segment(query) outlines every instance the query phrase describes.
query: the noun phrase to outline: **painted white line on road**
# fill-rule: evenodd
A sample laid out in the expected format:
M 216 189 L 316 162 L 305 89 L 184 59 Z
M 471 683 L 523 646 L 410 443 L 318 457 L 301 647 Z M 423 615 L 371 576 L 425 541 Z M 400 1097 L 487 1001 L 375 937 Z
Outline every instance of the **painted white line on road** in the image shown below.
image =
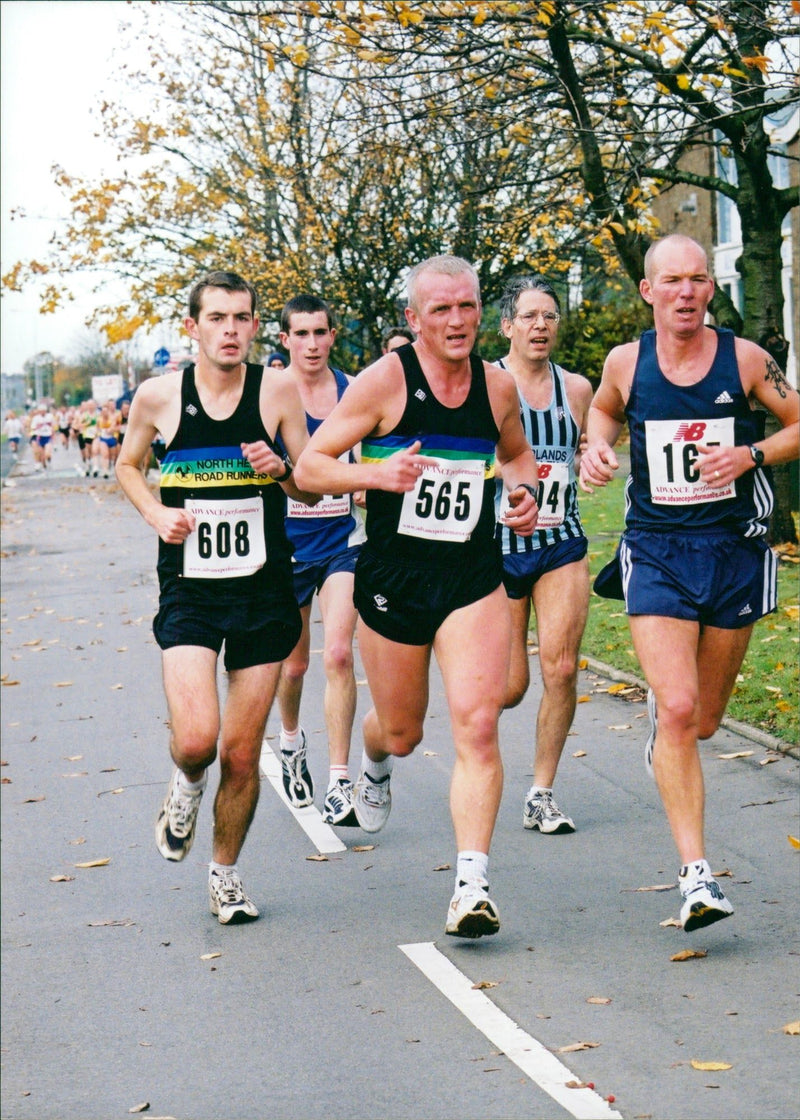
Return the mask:
M 581 1081 L 546 1048 L 523 1030 L 479 990 L 473 988 L 472 982 L 445 956 L 431 942 L 398 946 L 406 955 L 456 1008 L 536 1084 L 577 1120 L 621 1120 L 621 1114 L 614 1110 L 596 1091 L 586 1088 L 568 1088 L 566 1082 Z
M 283 789 L 281 763 L 265 738 L 262 744 L 262 751 L 260 757 L 260 767 L 263 774 L 270 782 L 284 804 L 292 814 L 320 853 L 329 854 L 347 851 L 347 847 L 339 838 L 332 828 L 323 822 L 320 812 L 313 806 L 300 809 L 295 809 L 288 800 Z

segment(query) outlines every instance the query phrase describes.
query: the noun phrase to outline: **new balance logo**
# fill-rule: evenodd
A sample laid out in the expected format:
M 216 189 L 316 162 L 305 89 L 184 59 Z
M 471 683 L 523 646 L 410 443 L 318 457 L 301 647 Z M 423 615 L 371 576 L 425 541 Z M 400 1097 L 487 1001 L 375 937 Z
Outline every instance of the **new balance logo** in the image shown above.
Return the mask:
M 424 401 L 426 398 L 426 394 L 423 389 L 419 388 L 415 392 L 414 396 L 421 401 Z
M 379 611 L 386 612 L 388 609 L 388 600 L 379 593 L 373 596 L 373 600 L 376 607 Z
M 752 610 L 748 602 L 738 613 L 739 616 L 746 616 L 752 613 Z
M 728 404 L 733 403 L 733 399 L 727 391 L 723 391 L 715 400 L 715 404 Z
M 192 403 L 188 403 L 185 410 L 189 415 L 193 416 L 197 415 L 198 410 Z
M 558 406 L 556 412 L 557 418 L 559 421 L 565 419 L 565 411 L 563 406 Z

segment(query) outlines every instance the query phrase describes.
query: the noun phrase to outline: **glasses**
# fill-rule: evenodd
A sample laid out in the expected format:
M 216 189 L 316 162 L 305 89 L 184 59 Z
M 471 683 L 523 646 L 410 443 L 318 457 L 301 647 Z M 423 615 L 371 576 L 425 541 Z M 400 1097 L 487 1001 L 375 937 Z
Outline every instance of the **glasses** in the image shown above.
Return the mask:
M 557 312 L 547 311 L 544 312 L 534 311 L 514 316 L 515 319 L 521 322 L 526 326 L 534 324 L 541 318 L 547 326 L 553 326 L 559 323 L 561 315 Z

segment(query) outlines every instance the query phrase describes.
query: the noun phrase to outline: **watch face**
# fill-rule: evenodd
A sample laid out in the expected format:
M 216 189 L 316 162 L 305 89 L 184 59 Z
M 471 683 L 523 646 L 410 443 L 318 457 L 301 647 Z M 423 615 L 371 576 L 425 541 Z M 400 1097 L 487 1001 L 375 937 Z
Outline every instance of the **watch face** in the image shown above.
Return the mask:
M 755 447 L 751 447 L 750 450 L 751 456 L 755 465 L 759 467 L 763 464 L 764 458 L 764 452 Z

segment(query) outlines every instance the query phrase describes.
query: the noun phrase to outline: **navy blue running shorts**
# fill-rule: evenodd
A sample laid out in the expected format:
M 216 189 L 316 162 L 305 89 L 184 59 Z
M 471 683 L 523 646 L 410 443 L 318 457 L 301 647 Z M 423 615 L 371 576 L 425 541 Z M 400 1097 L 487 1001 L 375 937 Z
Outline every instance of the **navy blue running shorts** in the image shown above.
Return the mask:
M 292 569 L 295 595 L 301 608 L 310 603 L 315 592 L 319 593 L 326 580 L 332 575 L 339 572 L 354 573 L 361 545 L 356 545 L 347 548 L 323 561 L 293 564 Z
M 530 597 L 535 583 L 546 573 L 583 559 L 587 555 L 588 542 L 586 537 L 580 536 L 525 552 L 503 555 L 503 582 L 508 598 L 517 600 Z
M 689 620 L 723 629 L 738 629 L 749 625 L 777 608 L 777 559 L 763 539 L 748 539 L 729 533 L 703 534 L 637 531 L 625 533 L 620 544 L 619 559 L 627 613 L 631 615 L 652 615 Z
M 363 549 L 357 561 L 355 577 L 354 602 L 362 621 L 370 628 L 389 640 L 410 645 L 429 645 L 444 620 L 454 611 L 486 597 L 502 584 L 499 548 L 478 567 L 465 565 L 462 569 L 444 571 L 413 567 L 382 561 Z

